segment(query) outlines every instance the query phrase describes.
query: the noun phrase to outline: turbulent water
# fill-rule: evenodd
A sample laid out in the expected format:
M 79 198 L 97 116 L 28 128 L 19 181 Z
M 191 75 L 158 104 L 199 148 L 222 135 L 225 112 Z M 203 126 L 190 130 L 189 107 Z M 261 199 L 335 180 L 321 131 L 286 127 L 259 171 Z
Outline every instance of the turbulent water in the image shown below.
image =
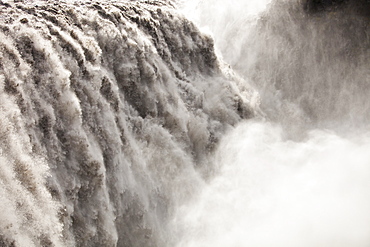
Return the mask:
M 370 144 L 368 95 L 370 91 L 370 39 L 368 1 L 250 0 L 230 1 L 209 0 L 197 1 L 4 1 L 0 2 L 0 135 L 0 246 L 185 246 L 207 247 L 214 246 L 370 246 Z
M 180 207 L 174 221 L 180 236 L 178 246 L 283 246 L 332 246 L 370 246 L 370 240 L 370 143 L 369 120 L 370 106 L 368 98 L 370 91 L 370 2 L 364 1 L 231 1 L 228 5 L 221 1 L 201 1 L 187 5 L 184 11 L 206 31 L 213 34 L 220 55 L 261 94 L 261 108 L 265 117 L 264 121 L 245 121 L 224 137 L 216 153 L 216 158 L 220 173 L 188 204 Z M 194 7 L 197 11 L 190 11 Z
M 212 38 L 200 33 L 195 25 L 177 13 L 170 3 L 156 1 L 152 2 L 69 3 L 40 1 L 36 2 L 1 2 L 0 34 L 1 68 L 1 180 L 0 189 L 1 197 L 0 246 L 164 246 L 169 240 L 167 224 L 177 205 L 186 201 L 213 172 L 211 155 L 222 133 L 241 120 L 253 116 L 251 102 L 253 91 L 244 87 L 238 87 L 244 83 L 216 58 Z

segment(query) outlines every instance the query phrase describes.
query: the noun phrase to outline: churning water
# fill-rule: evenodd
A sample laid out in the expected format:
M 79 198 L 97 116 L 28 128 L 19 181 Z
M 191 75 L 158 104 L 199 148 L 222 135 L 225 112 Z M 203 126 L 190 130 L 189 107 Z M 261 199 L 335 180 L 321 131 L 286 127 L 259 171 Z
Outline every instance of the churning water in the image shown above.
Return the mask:
M 0 246 L 30 247 L 34 246 L 215 247 L 298 247 L 359 247 L 370 245 L 370 102 L 370 39 L 368 1 L 253 0 L 135 1 L 3 1 L 0 5 Z
M 368 209 L 370 205 L 369 186 L 370 137 L 366 136 L 355 139 L 342 138 L 333 133 L 317 130 L 310 133 L 304 141 L 296 142 L 282 138 L 282 128 L 267 123 L 252 122 L 242 124 L 224 138 L 217 155 L 221 168 L 217 177 L 208 184 L 194 201 L 180 209 L 176 220 L 180 222 L 183 236 L 178 246 L 369 246 L 370 216 Z
M 349 6 L 338 6 L 316 13 L 306 12 L 300 3 L 292 1 L 250 1 L 204 1 L 193 3 L 198 12 L 190 12 L 197 23 L 213 34 L 216 45 L 224 59 L 255 86 L 261 95 L 261 108 L 266 115 L 263 121 L 254 120 L 241 123 L 222 139 L 215 155 L 219 172 L 213 180 L 207 184 L 192 202 L 179 208 L 175 222 L 181 235 L 178 246 L 283 246 L 370 246 L 370 149 L 369 115 L 370 57 L 369 18 Z

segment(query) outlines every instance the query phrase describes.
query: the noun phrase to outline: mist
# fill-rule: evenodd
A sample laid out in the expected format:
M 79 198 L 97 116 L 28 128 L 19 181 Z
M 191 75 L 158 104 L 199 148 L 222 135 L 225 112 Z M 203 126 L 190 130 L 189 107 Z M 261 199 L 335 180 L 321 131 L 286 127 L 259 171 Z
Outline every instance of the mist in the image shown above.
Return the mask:
M 0 7 L 0 246 L 19 247 L 57 246 L 182 247 L 280 247 L 361 247 L 370 245 L 370 133 L 369 129 L 370 111 L 370 49 L 369 2 L 365 0 L 330 1 L 296 0 L 230 0 L 170 0 L 34 1 L 2 0 Z
M 249 120 L 240 124 L 222 139 L 215 156 L 219 173 L 202 190 L 192 202 L 180 208 L 173 222 L 179 237 L 179 246 L 331 246 L 370 246 L 370 153 L 370 134 L 368 130 L 369 62 L 369 37 L 368 18 L 349 5 L 334 5 L 316 12 L 308 11 L 302 1 L 236 1 L 232 2 L 212 1 L 199 1 L 187 6 L 184 11 L 215 39 L 216 49 L 225 60 L 260 93 L 262 117 L 258 120 Z M 195 7 L 196 11 L 189 11 L 189 6 Z
M 310 132 L 304 141 L 297 142 L 284 139 L 281 127 L 269 123 L 249 122 L 240 125 L 224 139 L 218 150 L 217 159 L 221 168 L 217 177 L 206 186 L 194 202 L 181 208 L 178 213 L 177 224 L 180 232 L 185 232 L 179 246 L 324 246 L 368 246 L 370 239 L 370 214 L 368 210 L 370 203 L 370 196 L 368 192 L 370 185 L 369 177 L 370 173 L 370 155 L 367 151 L 370 146 L 370 136 L 343 138 L 331 132 L 318 130 Z

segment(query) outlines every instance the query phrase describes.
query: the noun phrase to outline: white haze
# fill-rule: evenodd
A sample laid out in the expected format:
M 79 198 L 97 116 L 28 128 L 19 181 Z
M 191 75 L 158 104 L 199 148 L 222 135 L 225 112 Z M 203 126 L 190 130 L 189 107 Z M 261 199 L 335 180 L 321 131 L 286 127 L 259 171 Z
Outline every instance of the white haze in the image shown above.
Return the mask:
M 167 223 L 177 205 L 186 201 L 213 170 L 208 161 L 211 153 L 224 132 L 243 118 L 250 118 L 254 113 L 248 101 L 249 90 L 240 91 L 236 86 L 242 82 L 230 72 L 220 68 L 214 53 L 212 40 L 199 32 L 196 26 L 163 1 L 107 1 L 70 2 L 66 1 L 25 1 L 0 2 L 0 142 L 0 246 L 30 247 L 35 246 L 113 246 L 128 247 L 165 246 L 169 237 Z
M 246 32 L 248 32 L 251 25 L 257 19 L 259 14 L 265 10 L 271 0 L 232 0 L 228 1 L 216 0 L 191 0 L 187 1 L 181 1 L 182 11 L 186 16 L 188 18 L 198 24 L 199 28 L 204 32 L 209 34 L 214 37 L 216 45 L 216 49 L 221 49 L 222 52 L 218 54 L 219 56 L 233 59 L 237 58 L 243 48 L 242 43 Z
M 277 117 L 277 121 L 266 120 L 245 122 L 239 125 L 223 139 L 215 156 L 220 171 L 214 179 L 204 186 L 198 196 L 190 203 L 181 207 L 173 221 L 174 228 L 177 233 L 179 247 L 240 247 L 244 246 L 255 247 L 263 246 L 270 247 L 337 247 L 346 246 L 357 247 L 370 245 L 370 133 L 365 130 L 360 131 L 354 127 L 339 132 L 341 121 L 336 119 L 331 122 L 332 130 L 323 127 L 319 124 L 310 126 L 309 116 L 304 120 L 300 104 L 288 101 L 290 116 Z M 212 34 L 218 47 L 226 61 L 240 68 L 253 66 L 259 58 L 249 53 L 238 64 L 235 60 L 245 47 L 237 47 L 246 43 L 258 46 L 258 40 L 245 42 L 246 39 L 255 39 L 247 33 L 259 17 L 264 8 L 268 8 L 269 1 L 208 1 L 191 1 L 185 7 L 185 12 L 203 28 L 208 29 Z M 282 93 L 282 97 L 262 99 L 278 105 L 287 103 L 283 93 L 276 91 L 276 95 Z M 350 116 L 367 108 L 360 104 L 348 106 Z M 358 69 L 358 81 L 367 82 L 368 71 Z M 327 99 L 322 99 L 319 108 L 326 107 Z M 266 90 L 266 85 L 257 85 L 257 91 Z M 299 127 L 293 116 L 302 117 Z M 335 99 L 333 104 L 340 103 L 340 99 Z M 308 68 L 312 70 L 312 78 L 315 79 L 313 68 Z M 346 70 L 346 64 L 340 64 Z M 318 47 L 319 52 L 326 52 Z M 362 72 L 366 77 L 360 78 Z M 343 78 L 342 84 L 346 83 Z
M 317 130 L 310 132 L 306 140 L 302 142 L 284 140 L 281 127 L 266 123 L 251 122 L 242 124 L 226 137 L 220 147 L 217 158 L 221 167 L 220 173 L 209 185 L 205 187 L 195 202 L 181 208 L 179 212 L 179 223 L 183 236 L 182 240 L 178 246 L 215 246 L 267 246 L 300 246 L 304 247 L 319 246 L 367 246 L 370 242 L 370 196 L 369 192 L 370 184 L 369 176 L 370 172 L 369 161 L 370 135 L 350 139 L 344 138 L 329 132 Z
M 158 1 L 105 0 L 101 1 L 10 1 L 0 1 L 0 208 L 0 246 L 30 247 L 34 246 L 205 247 L 305 247 L 370 246 L 370 153 L 370 134 L 366 128 L 370 118 L 369 90 L 370 37 L 363 27 L 369 25 L 359 17 L 334 12 L 327 15 L 311 16 L 300 10 L 299 0 L 201 1 L 166 0 Z M 196 26 L 170 6 L 172 2 L 183 3 L 185 15 L 196 22 Z M 213 43 L 224 61 L 231 66 L 226 65 L 214 55 Z M 214 36 L 214 41 L 199 31 L 198 27 Z

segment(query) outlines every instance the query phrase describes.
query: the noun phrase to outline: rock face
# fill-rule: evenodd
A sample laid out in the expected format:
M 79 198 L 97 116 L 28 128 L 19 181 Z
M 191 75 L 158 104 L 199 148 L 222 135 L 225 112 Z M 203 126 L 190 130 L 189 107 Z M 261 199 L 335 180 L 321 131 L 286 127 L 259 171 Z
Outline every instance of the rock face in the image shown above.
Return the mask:
M 0 174 L 0 246 L 164 246 L 170 242 L 166 225 L 174 207 L 189 199 L 199 183 L 213 174 L 212 162 L 210 158 L 219 138 L 228 127 L 254 115 L 250 102 L 253 92 L 241 84 L 240 79 L 224 68 L 215 55 L 212 39 L 200 33 L 194 25 L 176 12 L 171 3 L 163 1 L 91 2 L 64 3 L 59 1 L 9 2 L 1 1 L 0 6 L 0 116 L 0 156 L 2 167 Z

